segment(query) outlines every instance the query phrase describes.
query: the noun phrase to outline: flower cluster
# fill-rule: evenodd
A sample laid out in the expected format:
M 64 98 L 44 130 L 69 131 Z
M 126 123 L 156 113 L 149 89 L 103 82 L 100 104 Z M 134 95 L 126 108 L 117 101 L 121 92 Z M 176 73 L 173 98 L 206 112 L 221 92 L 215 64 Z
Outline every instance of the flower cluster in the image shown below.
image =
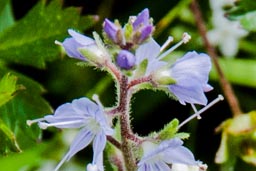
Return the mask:
M 183 105 L 187 103 L 192 105 L 199 104 L 208 107 L 205 92 L 212 90 L 212 88 L 208 83 L 208 77 L 211 67 L 210 57 L 204 53 L 198 53 L 194 51 L 188 52 L 174 62 L 170 62 L 164 59 L 180 45 L 189 42 L 190 36 L 186 33 L 184 33 L 181 41 L 168 50 L 165 50 L 173 38 L 170 38 L 162 47 L 155 41 L 152 36 L 154 30 L 153 21 L 149 16 L 149 10 L 145 9 L 136 16 L 130 17 L 127 24 L 122 27 L 118 21 L 112 22 L 106 18 L 103 24 L 103 40 L 95 31 L 92 38 L 85 36 L 71 29 L 67 30 L 71 37 L 65 39 L 62 43 L 57 41 L 57 44 L 62 45 L 68 56 L 79 60 L 93 66 L 109 72 L 113 77 L 116 83 L 118 99 L 117 105 L 110 109 L 105 109 L 96 96 L 94 96 L 94 102 L 84 97 L 62 105 L 56 109 L 53 115 L 48 115 L 43 118 L 28 121 L 29 125 L 36 122 L 40 128 L 45 129 L 51 126 L 58 128 L 75 128 L 80 130 L 70 147 L 70 149 L 55 169 L 57 171 L 64 162 L 68 160 L 78 152 L 92 143 L 94 153 L 92 163 L 87 165 L 87 171 L 103 171 L 103 152 L 108 140 L 116 150 L 112 150 L 111 155 L 116 155 L 113 151 L 117 151 L 122 154 L 122 157 L 117 157 L 113 164 L 118 170 L 133 171 L 180 171 L 185 168 L 189 171 L 191 167 L 196 170 L 206 170 L 206 166 L 200 162 L 196 161 L 192 153 L 182 145 L 182 140 L 172 135 L 162 137 L 156 135 L 152 137 L 152 134 L 145 137 L 140 137 L 133 133 L 130 124 L 129 116 L 130 108 L 130 100 L 133 94 L 138 91 L 145 88 L 159 89 L 171 95 Z M 115 117 L 120 126 L 117 126 L 112 122 Z M 195 111 L 198 117 L 201 111 Z M 174 128 L 178 130 L 181 125 Z M 117 136 L 117 132 L 121 134 Z

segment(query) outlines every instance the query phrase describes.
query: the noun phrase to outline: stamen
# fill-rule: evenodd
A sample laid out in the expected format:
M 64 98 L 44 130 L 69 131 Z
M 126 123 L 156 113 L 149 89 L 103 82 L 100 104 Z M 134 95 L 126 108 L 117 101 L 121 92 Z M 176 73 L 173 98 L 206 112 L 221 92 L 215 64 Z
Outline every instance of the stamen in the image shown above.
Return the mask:
M 183 33 L 182 40 L 172 47 L 159 56 L 158 59 L 160 60 L 169 54 L 184 43 L 185 45 L 191 38 L 191 36 L 187 33 Z
M 211 107 L 218 102 L 224 100 L 224 97 L 222 95 L 218 95 L 218 97 L 214 100 L 211 102 L 206 106 L 194 114 L 192 115 L 184 121 L 178 126 L 178 130 L 179 129 L 187 123 L 202 113 Z
M 188 43 L 191 38 L 191 36 L 187 33 L 185 33 L 187 32 L 183 33 L 183 37 L 182 40 L 184 43 L 184 44 Z
M 59 122 L 53 123 L 39 122 L 39 127 L 42 129 L 46 129 L 48 127 L 53 126 L 57 127 L 55 126 L 62 126 L 70 124 L 76 124 L 81 123 L 81 120 L 77 120 L 75 121 L 69 121 Z
M 56 40 L 55 41 L 54 43 L 57 45 L 63 46 L 62 45 L 62 43 L 60 41 Z
M 169 36 L 165 43 L 161 46 L 160 51 L 161 52 L 175 39 L 171 36 Z
M 192 108 L 193 109 L 195 113 L 199 113 L 198 112 L 194 104 L 191 104 Z M 201 119 L 201 116 L 199 115 L 198 114 L 197 119 Z
M 93 94 L 92 98 L 102 109 L 103 107 L 103 106 L 99 99 L 99 96 L 97 94 Z
M 70 152 L 68 152 L 62 159 L 58 164 L 54 170 L 54 171 L 58 171 L 59 169 L 68 158 L 70 154 Z
M 27 119 L 26 123 L 29 127 L 30 126 L 35 123 L 40 122 L 45 120 L 45 118 L 38 118 L 40 119 L 28 120 Z

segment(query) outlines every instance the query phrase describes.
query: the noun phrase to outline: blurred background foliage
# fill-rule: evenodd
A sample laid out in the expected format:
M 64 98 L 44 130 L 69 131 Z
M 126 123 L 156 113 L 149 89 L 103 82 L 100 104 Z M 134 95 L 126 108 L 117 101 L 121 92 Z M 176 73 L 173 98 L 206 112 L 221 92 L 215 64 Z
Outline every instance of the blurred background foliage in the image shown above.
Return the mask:
M 54 44 L 55 39 L 62 42 L 68 35 L 67 29 L 72 28 L 90 36 L 94 30 L 101 34 L 102 21 L 107 17 L 111 20 L 118 18 L 121 23 L 125 23 L 130 15 L 135 15 L 143 9 L 148 7 L 156 25 L 155 38 L 161 45 L 171 34 L 174 38 L 174 42 L 178 42 L 182 36 L 183 32 L 188 32 L 192 37 L 191 41 L 174 52 L 171 57 L 176 58 L 190 50 L 195 50 L 201 52 L 206 52 L 196 26 L 194 16 L 190 9 L 191 0 L 160 0 L 154 1 L 142 0 L 138 1 L 134 0 L 125 1 L 109 0 L 48 0 L 37 1 L 33 0 L 0 0 L 0 7 L 0 134 L 0 170 L 11 171 L 45 171 L 53 168 L 67 150 L 75 131 L 51 129 L 41 132 L 35 124 L 30 127 L 26 126 L 26 120 L 38 118 L 50 113 L 61 104 L 82 96 L 92 97 L 94 93 L 98 94 L 105 107 L 115 105 L 115 89 L 114 84 L 109 75 L 103 72 L 79 65 L 76 60 L 68 58 L 60 47 Z M 256 109 L 256 44 L 256 0 L 241 0 L 235 8 L 226 8 L 225 14 L 231 20 L 239 21 L 249 34 L 240 39 L 236 55 L 228 59 L 218 48 L 219 61 L 225 74 L 232 85 L 241 105 L 242 110 L 247 113 Z M 228 130 L 240 122 L 227 120 L 222 127 L 224 133 L 216 133 L 215 129 L 225 120 L 233 117 L 226 101 L 216 105 L 205 113 L 200 121 L 194 120 L 180 130 L 190 132 L 190 139 L 184 142 L 194 153 L 197 158 L 208 164 L 210 171 L 223 170 L 250 171 L 255 170 L 255 140 L 250 148 L 253 154 L 251 160 L 244 160 L 242 153 L 231 152 L 227 159 L 229 164 L 221 167 L 214 162 L 223 135 L 229 136 Z M 164 93 L 145 90 L 136 94 L 133 100 L 132 122 L 134 131 L 141 135 L 146 135 L 152 131 L 159 130 L 173 118 L 177 118 L 181 121 L 188 117 L 192 112 L 190 106 L 183 106 L 169 98 Z M 92 155 L 91 150 L 87 149 L 80 152 L 69 163 L 65 164 L 62 170 L 67 171 L 84 170 L 85 165 Z M 214 28 L 212 21 L 213 11 L 208 1 L 199 0 L 199 2 L 207 28 L 210 30 Z M 215 69 L 213 68 L 210 79 L 210 83 L 215 89 L 206 95 L 210 102 L 222 92 Z M 255 139 L 255 124 L 249 128 L 253 135 L 249 134 L 251 141 Z M 224 146 L 230 148 L 230 141 L 235 139 L 233 133 L 231 139 Z M 234 145 L 239 148 L 240 141 Z M 241 135 L 234 134 L 241 139 Z

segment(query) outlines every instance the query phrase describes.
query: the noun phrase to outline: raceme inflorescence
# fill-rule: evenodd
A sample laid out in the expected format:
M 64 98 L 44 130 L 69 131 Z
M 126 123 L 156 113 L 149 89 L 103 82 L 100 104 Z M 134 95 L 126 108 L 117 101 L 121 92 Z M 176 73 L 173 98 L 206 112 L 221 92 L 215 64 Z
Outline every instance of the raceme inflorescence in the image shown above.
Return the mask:
M 28 125 L 38 123 L 39 127 L 43 129 L 50 127 L 62 128 L 79 129 L 77 136 L 74 139 L 67 153 L 56 167 L 55 171 L 59 170 L 61 166 L 79 151 L 92 144 L 93 150 L 93 158 L 91 163 L 87 164 L 86 171 L 104 171 L 104 166 L 103 153 L 105 153 L 114 170 L 124 171 L 202 171 L 207 169 L 208 166 L 197 160 L 189 149 L 183 146 L 182 138 L 187 137 L 187 134 L 178 133 L 179 128 L 194 117 L 200 118 L 200 114 L 215 103 L 224 98 L 220 96 L 215 100 L 209 104 L 204 93 L 213 89 L 208 83 L 208 79 L 211 68 L 211 62 L 210 58 L 207 54 L 194 51 L 187 52 L 181 57 L 176 60 L 168 60 L 168 56 L 180 45 L 188 43 L 191 37 L 188 33 L 184 33 L 180 42 L 168 49 L 167 48 L 174 38 L 170 37 L 161 47 L 152 36 L 155 29 L 152 18 L 150 18 L 148 9 L 145 9 L 136 16 L 131 16 L 126 24 L 122 26 L 118 20 L 112 21 L 105 19 L 103 25 L 103 32 L 101 36 L 93 31 L 93 38 L 87 37 L 72 29 L 67 30 L 70 36 L 62 42 L 56 41 L 56 44 L 61 45 L 65 50 L 68 56 L 76 59 L 88 65 L 107 72 L 111 74 L 116 85 L 116 92 L 117 100 L 116 105 L 110 108 L 104 107 L 101 103 L 98 96 L 94 95 L 92 99 L 84 97 L 79 98 L 58 107 L 53 114 L 47 115 L 43 118 L 27 121 Z M 163 91 L 171 97 L 178 101 L 183 105 L 190 104 L 196 113 L 182 123 L 175 119 L 169 122 L 163 129 L 158 132 L 154 132 L 146 136 L 139 136 L 131 130 L 130 116 L 131 99 L 134 94 L 142 89 L 150 89 Z M 195 104 L 204 106 L 201 110 L 197 111 Z

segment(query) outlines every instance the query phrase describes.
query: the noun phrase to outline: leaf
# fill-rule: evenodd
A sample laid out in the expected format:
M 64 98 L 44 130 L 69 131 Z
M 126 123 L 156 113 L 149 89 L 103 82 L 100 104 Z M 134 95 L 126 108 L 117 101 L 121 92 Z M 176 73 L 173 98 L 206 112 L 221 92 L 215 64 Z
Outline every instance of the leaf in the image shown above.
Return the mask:
M 190 137 L 188 133 L 182 133 L 184 132 L 178 133 L 177 133 L 178 131 L 179 121 L 178 119 L 174 119 L 171 121 L 166 125 L 164 127 L 159 133 L 158 135 L 161 140 L 165 140 L 170 139 L 176 137 L 180 138 L 182 139 Z
M 34 66 L 40 68 L 44 68 L 47 61 L 51 61 L 57 58 L 59 54 L 59 49 L 54 43 L 55 40 L 63 40 L 67 35 L 67 28 L 85 29 L 91 26 L 95 21 L 95 17 L 91 16 L 84 17 L 80 17 L 80 11 L 78 8 L 70 7 L 63 9 L 61 7 L 62 5 L 60 0 L 54 0 L 50 2 L 50 4 L 46 5 L 46 1 L 41 0 L 23 19 L 15 23 L 15 25 L 8 29 L 2 34 L 0 36 L 0 58 L 12 62 L 24 64 Z
M 19 152 L 21 151 L 19 146 L 16 140 L 16 138 L 12 131 L 6 126 L 4 122 L 0 119 L 0 153 L 6 154 L 10 151 L 15 152 Z
M 239 59 L 219 59 L 219 62 L 224 73 L 228 80 L 233 83 L 240 85 L 251 87 L 256 87 L 256 79 L 255 75 L 256 71 L 256 62 L 255 60 Z M 210 78 L 214 80 L 217 80 L 218 78 L 215 68 L 213 68 L 210 74 Z
M 17 84 L 23 85 L 26 89 L 22 90 L 8 102 L 1 106 L 0 107 L 0 117 L 3 122 L 8 129 L 15 135 L 18 146 L 22 149 L 28 148 L 33 146 L 37 141 L 41 134 L 41 130 L 35 125 L 31 127 L 26 126 L 26 121 L 29 119 L 39 118 L 44 114 L 52 113 L 52 110 L 50 106 L 41 96 L 41 95 L 44 90 L 41 85 L 27 77 L 21 74 L 13 72 L 18 78 Z M 10 145 L 6 140 L 0 147 L 0 151 L 1 151 Z M 3 75 L 5 72 L 4 68 L 0 70 L 0 75 Z M 15 89 L 15 87 L 11 89 Z
M 13 75 L 9 74 L 6 74 L 0 81 L 0 106 L 1 106 L 13 98 L 15 93 L 17 93 L 15 92 L 24 88 L 20 85 L 16 85 L 17 79 L 17 77 Z

